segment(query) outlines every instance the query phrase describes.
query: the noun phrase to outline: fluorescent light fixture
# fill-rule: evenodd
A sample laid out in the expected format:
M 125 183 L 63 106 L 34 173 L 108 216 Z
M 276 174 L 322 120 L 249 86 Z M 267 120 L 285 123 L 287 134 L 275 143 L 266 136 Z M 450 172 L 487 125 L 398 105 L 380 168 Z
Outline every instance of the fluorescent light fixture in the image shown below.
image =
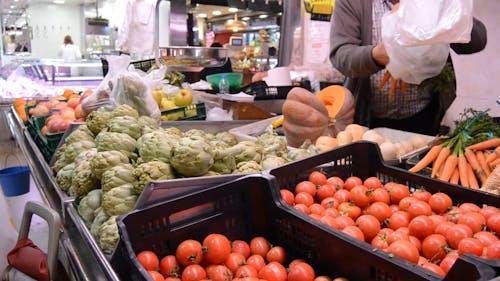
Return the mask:
M 212 14 L 216 16 L 220 15 L 223 13 L 219 10 L 215 10 L 211 12 L 213 13 Z
M 65 2 L 65 0 L 53 0 L 53 3 L 56 4 L 64 4 Z
M 247 17 L 242 17 L 243 22 L 244 21 L 246 21 L 250 20 L 250 17 L 246 16 Z
M 260 15 L 259 14 L 259 18 L 263 19 L 268 17 L 268 15 L 264 14 Z
M 207 14 L 205 13 L 199 13 L 197 16 L 197 17 L 202 18 L 206 18 L 207 16 Z
M 233 7 L 229 7 L 231 8 L 228 8 L 228 11 L 232 13 L 234 13 L 238 11 L 238 8 Z

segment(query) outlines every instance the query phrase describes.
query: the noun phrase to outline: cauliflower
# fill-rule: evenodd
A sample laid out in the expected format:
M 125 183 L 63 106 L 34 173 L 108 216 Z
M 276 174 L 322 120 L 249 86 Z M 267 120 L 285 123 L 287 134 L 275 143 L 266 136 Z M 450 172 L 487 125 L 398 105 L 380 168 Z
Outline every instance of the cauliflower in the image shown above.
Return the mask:
M 74 162 L 76 157 L 82 152 L 92 148 L 96 148 L 96 143 L 92 141 L 83 140 L 68 145 L 65 150 L 64 156 L 67 161 L 70 162 Z
M 170 165 L 161 161 L 152 161 L 144 163 L 139 165 L 133 170 L 133 174 L 136 179 L 134 183 L 134 188 L 137 194 L 140 194 L 148 182 L 154 180 L 162 180 L 171 179 L 175 178 L 173 171 Z
M 106 128 L 106 125 L 109 119 L 112 117 L 111 112 L 105 110 L 105 109 L 100 108 L 98 109 L 93 111 L 88 114 L 86 118 L 86 125 L 91 132 L 95 135 L 97 135 L 102 129 Z
M 127 104 L 123 104 L 116 106 L 111 112 L 111 118 L 121 116 L 128 116 L 132 117 L 137 118 L 139 117 L 139 113 L 136 109 L 131 106 Z
M 251 161 L 247 161 L 239 162 L 236 167 L 236 173 L 259 173 L 262 169 L 261 165 L 257 162 L 253 160 L 249 160 Z
M 133 173 L 134 167 L 130 164 L 119 164 L 103 172 L 101 179 L 101 187 L 104 193 L 116 187 L 127 184 L 132 184 L 135 180 L 135 176 L 134 178 Z
M 96 214 L 96 210 L 100 207 L 101 207 L 102 201 L 102 197 L 103 193 L 101 189 L 97 189 L 90 191 L 87 195 L 82 198 L 78 205 L 78 212 L 83 219 L 88 223 L 92 223 L 94 220 Z
M 90 227 L 90 231 L 93 236 L 96 240 L 97 242 L 99 239 L 99 229 L 102 224 L 107 220 L 108 220 L 109 216 L 106 214 L 102 208 L 103 207 L 100 207 L 96 209 L 94 213 L 94 219 Z
M 268 130 L 257 138 L 256 144 L 263 148 L 262 153 L 264 155 L 268 155 L 270 154 L 278 156 L 286 156 L 288 152 L 287 144 L 286 139 L 279 135 L 271 129 L 272 130 Z
M 116 221 L 116 216 L 111 216 L 99 226 L 98 234 L 99 238 L 99 246 L 105 254 L 112 254 L 116 247 L 119 237 L 118 227 Z
M 134 139 L 138 139 L 142 134 L 142 125 L 139 123 L 137 118 L 129 116 L 118 116 L 110 119 L 107 124 L 107 128 L 109 132 L 122 133 L 127 134 Z
M 119 164 L 124 164 L 129 163 L 128 157 L 122 152 L 114 150 L 109 151 L 99 151 L 90 161 L 90 169 L 97 179 L 101 179 L 103 172 Z
M 76 166 L 75 162 L 67 165 L 58 171 L 56 177 L 56 181 L 59 187 L 64 191 L 68 191 L 71 186 L 73 177 L 74 175 L 74 170 Z
M 87 161 L 83 161 L 78 165 L 76 166 L 71 186 L 68 193 L 72 196 L 79 197 L 85 196 L 89 192 L 94 189 L 100 188 L 100 181 L 90 169 L 91 164 Z
M 124 214 L 128 212 L 134 208 L 136 202 L 138 197 L 135 192 L 133 185 L 130 183 L 113 188 L 107 192 L 104 193 L 103 198 L 102 206 L 107 215 L 111 216 L 115 216 Z
M 65 144 L 67 145 L 84 140 L 89 141 L 93 141 L 94 139 L 94 135 L 85 125 L 81 125 L 68 136 L 65 140 Z
M 226 131 L 222 132 L 220 132 L 215 135 L 215 139 L 218 140 L 222 141 L 229 145 L 229 146 L 233 146 L 237 144 L 238 142 L 237 138 L 232 134 Z
M 145 135 L 138 139 L 138 150 L 140 158 L 144 162 L 149 162 L 154 160 L 158 160 L 167 163 L 169 163 L 172 153 L 173 147 L 171 142 L 165 133 L 160 133 L 153 132 Z
M 208 172 L 214 162 L 211 146 L 206 142 L 202 140 L 194 140 L 183 136 L 175 147 L 174 145 L 172 156 L 170 162 L 175 171 L 182 175 L 187 177 L 196 176 L 200 176 Z
M 281 157 L 274 155 L 267 155 L 261 162 L 260 164 L 263 170 L 265 170 L 277 167 L 284 165 L 287 161 L 282 157 Z
M 96 136 L 95 141 L 98 151 L 119 151 L 127 155 L 127 157 L 132 159 L 137 158 L 136 151 L 137 144 L 136 140 L 129 135 L 124 133 L 119 133 L 102 131 Z
M 160 128 L 158 121 L 151 117 L 147 116 L 141 116 L 138 118 L 138 122 L 141 127 L 142 132 L 142 136 L 143 135 L 150 132 Z

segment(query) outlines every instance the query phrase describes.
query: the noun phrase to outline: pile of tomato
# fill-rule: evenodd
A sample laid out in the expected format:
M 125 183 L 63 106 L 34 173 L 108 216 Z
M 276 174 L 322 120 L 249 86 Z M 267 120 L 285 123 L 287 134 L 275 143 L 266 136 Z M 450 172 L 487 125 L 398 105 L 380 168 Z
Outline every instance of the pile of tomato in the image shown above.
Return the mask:
M 297 183 L 294 192 L 287 189 L 279 190 L 285 202 L 300 211 L 348 235 L 371 244 L 372 246 L 421 266 L 440 275 L 446 275 L 458 257 L 464 253 L 468 253 L 488 259 L 500 259 L 500 209 L 492 206 L 478 206 L 472 203 L 465 203 L 455 206 L 451 198 L 445 193 L 431 193 L 422 189 L 411 193 L 407 185 L 391 182 L 383 184 L 377 177 L 369 177 L 363 181 L 358 177 L 352 176 L 344 180 L 336 176 L 328 177 L 320 171 L 313 171 L 307 180 Z
M 303 259 L 294 259 L 286 265 L 288 259 L 285 249 L 280 246 L 272 245 L 265 237 L 259 236 L 255 237 L 248 242 L 241 240 L 230 241 L 224 234 L 213 233 L 206 236 L 202 242 L 191 239 L 184 240 L 177 246 L 175 254 L 165 256 L 160 259 L 153 251 L 145 250 L 138 253 L 137 258 L 139 262 L 147 271 L 154 281 L 197 281 L 201 280 L 222 281 L 260 281 L 264 280 L 271 281 L 348 281 L 345 277 L 340 277 L 333 279 L 327 276 L 317 276 L 312 266 Z

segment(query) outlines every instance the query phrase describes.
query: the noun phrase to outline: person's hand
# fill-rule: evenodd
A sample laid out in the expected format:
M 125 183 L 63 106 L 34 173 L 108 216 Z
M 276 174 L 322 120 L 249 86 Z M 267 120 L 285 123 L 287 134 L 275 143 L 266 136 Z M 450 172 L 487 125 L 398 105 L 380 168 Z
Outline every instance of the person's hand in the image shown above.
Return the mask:
M 386 65 L 389 63 L 389 58 L 386 51 L 384 46 L 382 42 L 379 42 L 372 50 L 372 57 L 373 59 L 377 64 L 385 66 Z
M 260 81 L 261 80 L 265 77 L 269 75 L 268 74 L 267 71 L 262 71 L 264 72 L 259 72 L 255 73 L 252 77 L 252 82 Z

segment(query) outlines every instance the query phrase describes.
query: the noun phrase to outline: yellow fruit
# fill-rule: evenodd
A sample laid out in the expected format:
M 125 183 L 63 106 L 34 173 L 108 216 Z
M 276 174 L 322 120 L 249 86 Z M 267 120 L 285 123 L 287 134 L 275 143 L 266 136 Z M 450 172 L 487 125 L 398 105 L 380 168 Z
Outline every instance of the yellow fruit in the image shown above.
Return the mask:
M 168 99 L 169 98 L 162 98 L 159 106 L 161 111 L 172 109 L 177 107 L 177 106 L 173 101 Z
M 190 91 L 186 89 L 180 89 L 174 96 L 174 101 L 177 106 L 186 106 L 192 103 L 193 97 L 191 91 Z
M 152 93 L 152 95 L 157 104 L 160 105 L 162 100 L 164 96 L 163 91 L 159 90 L 153 90 Z

